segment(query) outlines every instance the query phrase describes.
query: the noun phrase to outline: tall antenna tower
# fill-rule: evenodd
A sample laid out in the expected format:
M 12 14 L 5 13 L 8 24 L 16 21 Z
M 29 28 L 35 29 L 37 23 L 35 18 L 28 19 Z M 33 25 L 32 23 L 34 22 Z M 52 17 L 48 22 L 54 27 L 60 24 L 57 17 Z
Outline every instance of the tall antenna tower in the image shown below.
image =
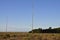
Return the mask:
M 32 33 L 33 33 L 34 21 L 34 0 L 32 0 Z
M 7 32 L 8 22 L 8 16 L 6 16 L 6 34 L 7 36 Z M 7 40 L 7 38 L 5 39 Z
M 8 16 L 6 16 L 6 33 L 7 33 L 8 21 Z

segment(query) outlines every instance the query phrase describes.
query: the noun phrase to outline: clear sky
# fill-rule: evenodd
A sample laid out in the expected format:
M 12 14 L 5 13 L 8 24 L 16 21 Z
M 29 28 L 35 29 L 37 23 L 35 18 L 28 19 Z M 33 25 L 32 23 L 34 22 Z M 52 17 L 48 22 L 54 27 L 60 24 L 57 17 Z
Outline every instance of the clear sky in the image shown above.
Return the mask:
M 32 0 L 0 0 L 0 31 L 6 31 L 7 15 L 8 17 L 8 26 L 7 30 L 10 31 L 25 31 L 23 32 L 31 30 L 32 18 Z M 60 27 L 60 0 L 34 0 L 34 28 L 46 28 L 50 27 L 55 28 L 56 27 Z

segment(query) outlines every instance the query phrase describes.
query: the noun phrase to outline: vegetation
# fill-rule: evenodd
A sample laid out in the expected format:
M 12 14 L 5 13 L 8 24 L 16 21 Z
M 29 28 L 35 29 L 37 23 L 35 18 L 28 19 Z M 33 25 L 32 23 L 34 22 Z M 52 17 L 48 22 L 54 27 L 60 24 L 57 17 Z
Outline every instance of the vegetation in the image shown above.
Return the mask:
M 32 33 L 33 30 L 33 33 L 60 33 L 60 28 L 53 28 L 53 29 L 50 27 L 47 29 L 38 28 L 40 29 L 34 29 L 31 31 L 28 32 L 31 33 Z
M 23 33 L 19 32 L 13 33 L 15 32 L 10 32 L 6 34 L 2 32 L 0 32 L 0 40 L 60 40 L 60 34 L 58 33 L 32 33 L 34 34 L 30 33 Z
M 42 29 L 42 28 L 31 30 L 33 31 L 29 31 L 29 33 L 25 32 L 6 32 L 8 33 L 4 32 L 0 32 L 0 40 L 60 40 L 60 28 L 56 28 L 52 29 L 50 26 L 48 29 Z M 34 31 L 33 32 L 33 33 L 30 32 Z

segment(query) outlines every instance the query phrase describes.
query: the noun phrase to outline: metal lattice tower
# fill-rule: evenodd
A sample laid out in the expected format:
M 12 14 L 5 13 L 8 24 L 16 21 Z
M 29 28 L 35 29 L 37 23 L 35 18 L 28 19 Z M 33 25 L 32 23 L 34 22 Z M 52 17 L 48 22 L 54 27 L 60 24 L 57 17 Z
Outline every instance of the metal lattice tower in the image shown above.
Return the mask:
M 6 16 L 6 34 L 7 36 L 7 32 L 8 22 L 8 16 Z M 5 39 L 7 40 L 7 38 Z
M 7 33 L 8 22 L 8 15 L 6 18 L 6 31 Z
M 34 0 L 32 0 L 32 33 L 33 33 L 34 21 Z

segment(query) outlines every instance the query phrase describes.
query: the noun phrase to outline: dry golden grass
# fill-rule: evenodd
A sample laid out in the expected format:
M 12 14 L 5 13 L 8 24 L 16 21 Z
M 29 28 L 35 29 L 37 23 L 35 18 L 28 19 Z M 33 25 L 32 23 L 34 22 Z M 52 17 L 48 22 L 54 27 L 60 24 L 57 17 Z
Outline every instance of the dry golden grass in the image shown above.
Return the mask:
M 60 34 L 58 33 L 53 33 L 55 34 L 51 33 L 49 34 L 47 33 L 32 33 L 34 34 L 30 33 L 18 32 L 10 32 L 6 33 L 4 32 L 0 32 L 0 40 L 60 40 Z

